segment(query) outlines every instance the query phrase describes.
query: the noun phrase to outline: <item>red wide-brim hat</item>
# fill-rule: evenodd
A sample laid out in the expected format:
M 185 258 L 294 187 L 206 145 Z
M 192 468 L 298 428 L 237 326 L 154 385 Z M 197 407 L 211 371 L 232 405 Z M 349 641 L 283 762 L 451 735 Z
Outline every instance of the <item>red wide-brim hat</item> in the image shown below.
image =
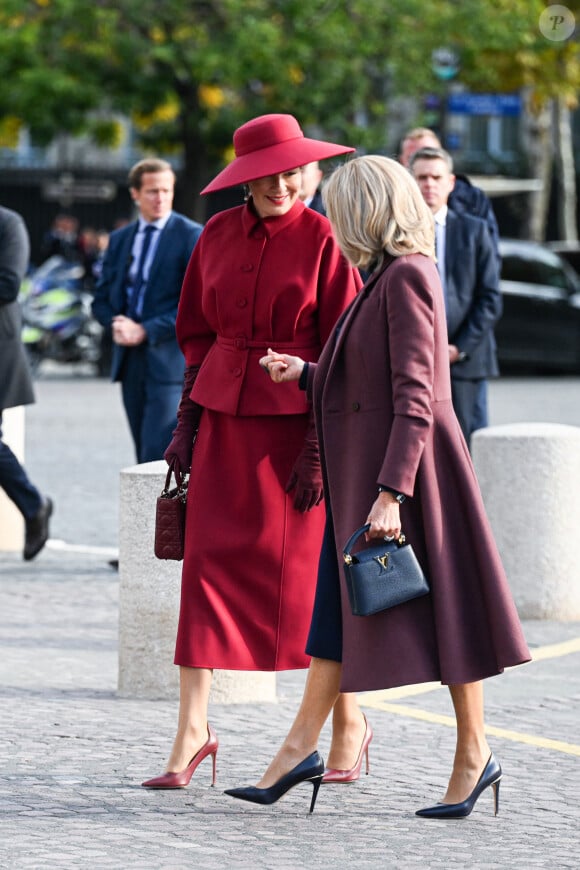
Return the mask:
M 340 155 L 355 152 L 354 148 L 314 139 L 306 138 L 296 119 L 290 114 L 267 114 L 250 120 L 235 131 L 233 141 L 236 158 L 217 175 L 200 193 L 205 194 L 246 183 L 256 179 L 290 170 L 312 162 Z

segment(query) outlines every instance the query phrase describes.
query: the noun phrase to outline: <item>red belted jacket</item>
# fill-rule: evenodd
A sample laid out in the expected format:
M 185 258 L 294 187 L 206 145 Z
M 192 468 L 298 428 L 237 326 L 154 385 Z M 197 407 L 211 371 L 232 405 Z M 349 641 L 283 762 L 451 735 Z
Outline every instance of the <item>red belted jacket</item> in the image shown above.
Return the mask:
M 258 360 L 271 346 L 279 352 L 295 354 L 309 361 L 315 361 L 341 313 L 353 298 L 361 283 L 358 274 L 343 257 L 333 236 L 328 220 L 297 201 L 287 215 L 260 220 L 250 203 L 219 213 L 208 221 L 194 250 L 185 276 L 176 324 L 178 340 L 188 365 L 201 365 L 191 396 L 200 405 L 227 414 L 245 416 L 307 413 L 308 407 L 305 395 L 296 384 L 274 384 L 259 367 Z

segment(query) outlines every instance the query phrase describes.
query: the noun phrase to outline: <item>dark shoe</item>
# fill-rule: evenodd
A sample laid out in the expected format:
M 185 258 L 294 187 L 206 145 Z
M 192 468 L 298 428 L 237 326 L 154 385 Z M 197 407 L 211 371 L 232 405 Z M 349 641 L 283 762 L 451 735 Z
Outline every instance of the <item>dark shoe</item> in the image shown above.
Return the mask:
M 40 552 L 47 542 L 49 535 L 49 519 L 53 512 L 53 503 L 51 499 L 47 497 L 43 499 L 42 506 L 36 515 L 30 519 L 25 521 L 25 542 L 23 556 L 26 561 L 31 560 Z
M 478 781 L 471 794 L 462 802 L 454 804 L 439 803 L 433 806 L 416 811 L 416 815 L 426 818 L 451 819 L 467 817 L 471 813 L 476 802 L 483 791 L 490 786 L 493 787 L 495 816 L 498 814 L 499 800 L 499 787 L 502 774 L 501 766 L 492 753 Z
M 253 786 L 240 788 L 228 789 L 224 793 L 238 799 L 264 805 L 272 804 L 279 800 L 285 793 L 295 786 L 303 782 L 311 781 L 313 785 L 313 792 L 309 813 L 313 812 L 318 792 L 324 772 L 324 761 L 316 750 L 269 788 L 258 788 Z
M 373 736 L 373 731 L 367 719 L 363 714 L 365 721 L 366 727 L 358 757 L 354 766 L 350 769 L 346 770 L 326 768 L 324 774 L 322 781 L 324 784 L 335 783 L 347 783 L 355 781 L 360 778 L 363 756 L 366 756 L 366 773 L 368 776 L 369 770 L 369 755 L 368 748 Z
M 216 760 L 219 743 L 217 736 L 208 723 L 208 739 L 192 759 L 188 765 L 183 771 L 177 772 L 167 772 L 162 775 L 142 783 L 142 787 L 154 789 L 173 789 L 186 787 L 189 783 L 193 774 L 200 763 L 208 756 L 212 755 L 212 785 L 215 785 L 216 777 Z

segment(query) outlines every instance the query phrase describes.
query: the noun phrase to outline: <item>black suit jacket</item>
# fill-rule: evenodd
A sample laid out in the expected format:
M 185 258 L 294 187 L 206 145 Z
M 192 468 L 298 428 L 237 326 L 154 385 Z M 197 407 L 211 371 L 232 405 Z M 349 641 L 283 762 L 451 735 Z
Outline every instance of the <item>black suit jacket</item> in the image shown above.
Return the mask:
M 325 216 L 326 216 L 326 212 L 323 205 L 322 196 L 320 189 L 318 189 L 315 193 L 310 203 L 309 204 L 309 208 Z
M 451 377 L 461 379 L 478 379 L 499 375 L 494 334 L 494 327 L 502 313 L 502 299 L 499 287 L 499 275 L 498 262 L 489 232 L 483 220 L 466 214 L 459 215 L 448 209 L 445 236 L 445 283 L 446 309 L 449 343 L 458 347 L 459 351 L 468 354 L 467 359 L 451 366 Z
M 184 362 L 175 334 L 175 322 L 183 278 L 193 249 L 202 231 L 202 226 L 177 213 L 173 212 L 162 230 L 151 267 L 144 297 L 141 321 L 147 333 L 146 347 L 148 371 L 153 379 L 167 383 L 182 383 Z M 102 325 L 109 326 L 114 316 L 125 312 L 127 275 L 130 264 L 132 247 L 139 223 L 135 222 L 111 234 L 109 245 L 103 263 L 102 272 L 96 287 L 93 304 L 93 314 Z M 113 344 L 112 380 L 123 380 L 123 362 L 128 348 Z
M 34 399 L 32 381 L 24 347 L 21 338 L 22 319 L 20 305 L 17 299 L 21 282 L 28 266 L 30 245 L 27 229 L 21 216 L 12 210 L 0 207 L 0 423 L 2 409 L 33 403 Z

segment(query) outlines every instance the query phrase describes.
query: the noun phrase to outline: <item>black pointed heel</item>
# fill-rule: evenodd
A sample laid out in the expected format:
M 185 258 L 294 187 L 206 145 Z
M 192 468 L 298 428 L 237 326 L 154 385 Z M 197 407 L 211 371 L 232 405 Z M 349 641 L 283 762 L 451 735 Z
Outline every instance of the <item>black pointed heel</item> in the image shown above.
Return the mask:
M 259 788 L 252 786 L 225 790 L 224 793 L 238 799 L 264 805 L 274 804 L 288 791 L 295 786 L 307 781 L 312 782 L 313 788 L 312 798 L 309 813 L 313 812 L 324 771 L 324 762 L 319 753 L 315 751 L 281 778 L 269 788 Z
M 493 790 L 495 815 L 497 816 L 499 808 L 499 789 L 502 772 L 501 766 L 492 753 L 478 781 L 470 795 L 463 802 L 452 804 L 441 803 L 416 811 L 416 815 L 425 818 L 450 819 L 467 817 L 472 811 L 476 802 L 483 791 L 491 786 Z

